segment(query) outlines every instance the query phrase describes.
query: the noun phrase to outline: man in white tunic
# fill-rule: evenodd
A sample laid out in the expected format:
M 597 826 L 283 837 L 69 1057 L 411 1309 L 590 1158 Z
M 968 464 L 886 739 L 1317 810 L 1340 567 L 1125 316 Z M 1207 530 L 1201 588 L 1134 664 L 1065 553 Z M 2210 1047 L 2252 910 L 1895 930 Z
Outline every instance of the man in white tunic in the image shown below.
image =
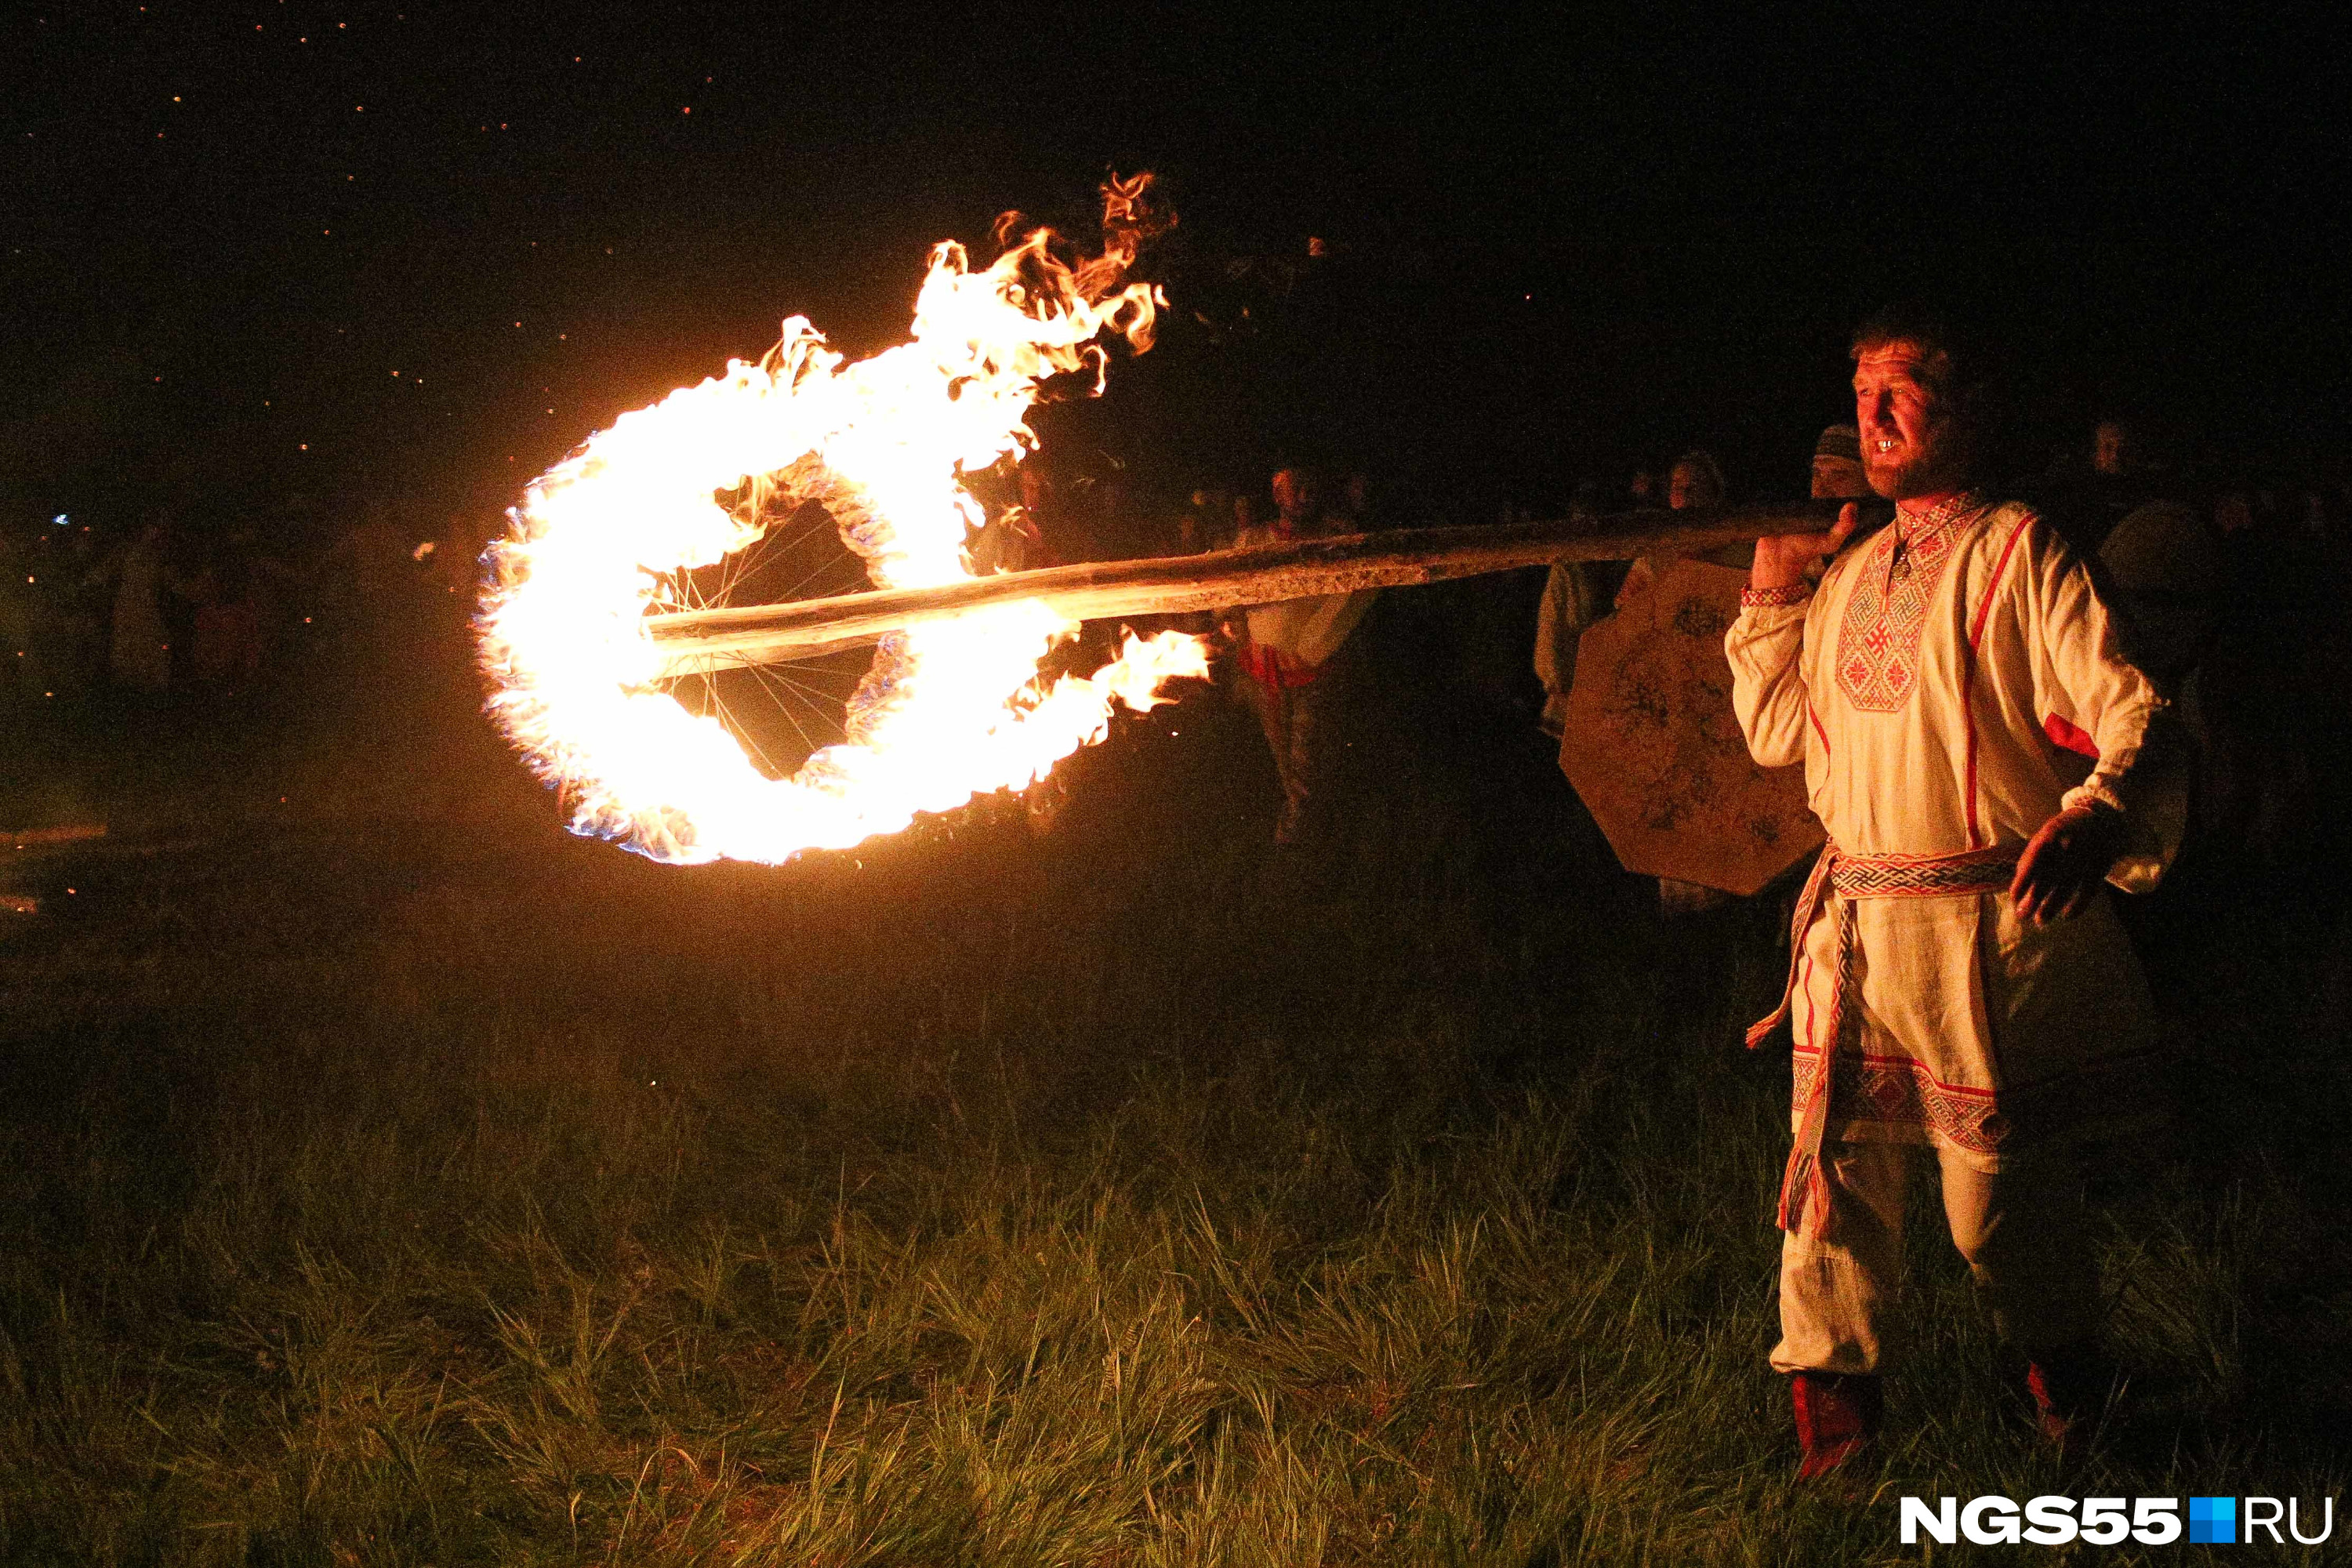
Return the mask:
M 1899 1286 L 1904 1185 L 1917 1150 L 1937 1159 L 1951 1234 L 2005 1336 L 2026 1354 L 2044 1430 L 2077 1458 L 2108 1383 L 2094 1344 L 2098 1300 L 2071 1144 L 2153 1115 L 2148 989 L 2099 881 L 2137 891 L 2153 885 L 2177 846 L 2182 797 L 2149 732 L 2164 704 L 2125 658 L 2084 563 L 2030 510 L 1970 488 L 1973 395 L 1949 334 L 1928 319 L 1889 313 L 1856 335 L 1854 386 L 1864 465 L 1873 490 L 1898 504 L 1895 521 L 1839 554 L 1857 523 L 1852 506 L 1830 531 L 1759 542 L 1741 614 L 1727 637 L 1738 717 L 1760 765 L 1805 764 L 1811 803 L 1832 840 L 1798 905 L 1788 997 L 1749 1043 L 1787 1016 L 1793 1026 L 1795 1142 L 1780 1190 L 1782 1337 L 1771 1363 L 1790 1376 L 1806 1479 L 1832 1472 L 1864 1450 L 1877 1432 L 1887 1307 Z M 1805 568 L 1834 555 L 1816 589 Z
M 1333 758 L 1348 738 L 1329 732 L 1347 695 L 1338 658 L 1380 592 L 1370 589 L 1249 606 L 1246 611 L 1247 639 L 1240 650 L 1246 700 L 1256 710 L 1273 757 L 1284 796 L 1274 835 L 1276 845 L 1297 845 L 1307 834 L 1311 811 L 1328 790 Z M 1317 479 L 1306 468 L 1289 465 L 1273 475 L 1272 489 L 1278 517 L 1269 530 L 1245 526 L 1235 540 L 1238 546 L 1341 533 L 1345 525 L 1322 510 Z

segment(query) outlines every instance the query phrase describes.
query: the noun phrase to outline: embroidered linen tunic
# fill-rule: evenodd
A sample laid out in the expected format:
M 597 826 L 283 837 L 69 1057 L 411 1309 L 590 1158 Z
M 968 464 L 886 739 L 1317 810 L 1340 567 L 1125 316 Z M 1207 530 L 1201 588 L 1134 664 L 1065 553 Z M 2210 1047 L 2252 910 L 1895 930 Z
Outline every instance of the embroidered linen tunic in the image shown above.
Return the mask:
M 2093 801 L 2125 814 L 2128 847 L 2108 879 L 2129 891 L 2153 886 L 2177 847 L 2186 793 L 2146 742 L 2163 705 L 2148 680 L 2118 653 L 2114 627 L 2082 562 L 2029 508 L 1967 496 L 1897 521 L 1833 561 L 1818 588 L 1750 591 L 1727 639 L 1738 717 L 1760 765 L 1805 764 L 1810 801 L 1838 854 L 1891 863 L 2011 857 L 2060 808 Z M 2112 909 L 2104 899 L 2076 919 L 2037 928 L 2019 920 L 2005 889 L 1951 896 L 1853 898 L 1831 889 L 1796 941 L 1790 999 L 1798 1114 L 1830 1061 L 1827 1139 L 1941 1144 L 1989 1172 L 2008 1153 L 2148 1117 L 2153 1021 L 2146 983 Z M 1852 919 L 1841 1005 L 1839 922 Z

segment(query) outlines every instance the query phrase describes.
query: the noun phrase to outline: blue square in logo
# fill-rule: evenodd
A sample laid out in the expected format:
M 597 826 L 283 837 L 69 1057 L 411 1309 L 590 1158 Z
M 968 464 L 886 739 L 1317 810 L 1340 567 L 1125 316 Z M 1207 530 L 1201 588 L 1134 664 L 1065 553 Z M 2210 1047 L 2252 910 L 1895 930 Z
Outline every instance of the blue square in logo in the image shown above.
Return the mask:
M 2189 1502 L 2189 1540 L 2190 1543 L 2237 1544 L 2235 1497 L 2191 1497 Z

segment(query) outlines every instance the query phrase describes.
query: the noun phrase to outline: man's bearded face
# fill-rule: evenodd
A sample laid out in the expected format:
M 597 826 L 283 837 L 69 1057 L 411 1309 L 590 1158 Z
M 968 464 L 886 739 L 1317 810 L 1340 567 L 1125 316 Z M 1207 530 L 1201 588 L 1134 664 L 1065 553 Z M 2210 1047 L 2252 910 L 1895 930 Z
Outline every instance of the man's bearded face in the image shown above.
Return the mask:
M 1936 372 L 1942 368 L 1914 343 L 1898 342 L 1869 346 L 1858 355 L 1853 381 L 1864 469 L 1871 489 L 1884 498 L 1898 501 L 1938 495 L 1961 488 L 1966 480 L 1966 456 L 1958 423 L 1943 395 Z

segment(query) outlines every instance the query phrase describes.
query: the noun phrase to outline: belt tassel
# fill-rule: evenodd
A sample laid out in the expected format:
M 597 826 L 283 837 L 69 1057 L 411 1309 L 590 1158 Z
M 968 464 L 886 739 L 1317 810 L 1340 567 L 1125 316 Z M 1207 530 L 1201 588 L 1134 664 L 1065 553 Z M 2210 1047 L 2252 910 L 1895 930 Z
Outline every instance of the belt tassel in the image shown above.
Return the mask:
M 1776 1211 L 1778 1228 L 1801 1234 L 1824 1235 L 1832 1219 L 1832 1190 L 1824 1163 L 1835 1058 L 1843 1045 L 1857 951 L 1855 900 L 1866 897 L 1957 897 L 1998 892 L 2006 888 L 2019 854 L 2015 847 L 1992 848 L 1944 857 L 1844 857 L 1832 842 L 1825 846 L 1797 901 L 1791 925 L 1790 971 L 1782 996 L 1771 1014 L 1747 1029 L 1747 1046 L 1755 1049 L 1791 1011 L 1807 934 L 1833 888 L 1846 898 L 1838 907 L 1834 972 L 1828 1022 L 1783 1178 Z

